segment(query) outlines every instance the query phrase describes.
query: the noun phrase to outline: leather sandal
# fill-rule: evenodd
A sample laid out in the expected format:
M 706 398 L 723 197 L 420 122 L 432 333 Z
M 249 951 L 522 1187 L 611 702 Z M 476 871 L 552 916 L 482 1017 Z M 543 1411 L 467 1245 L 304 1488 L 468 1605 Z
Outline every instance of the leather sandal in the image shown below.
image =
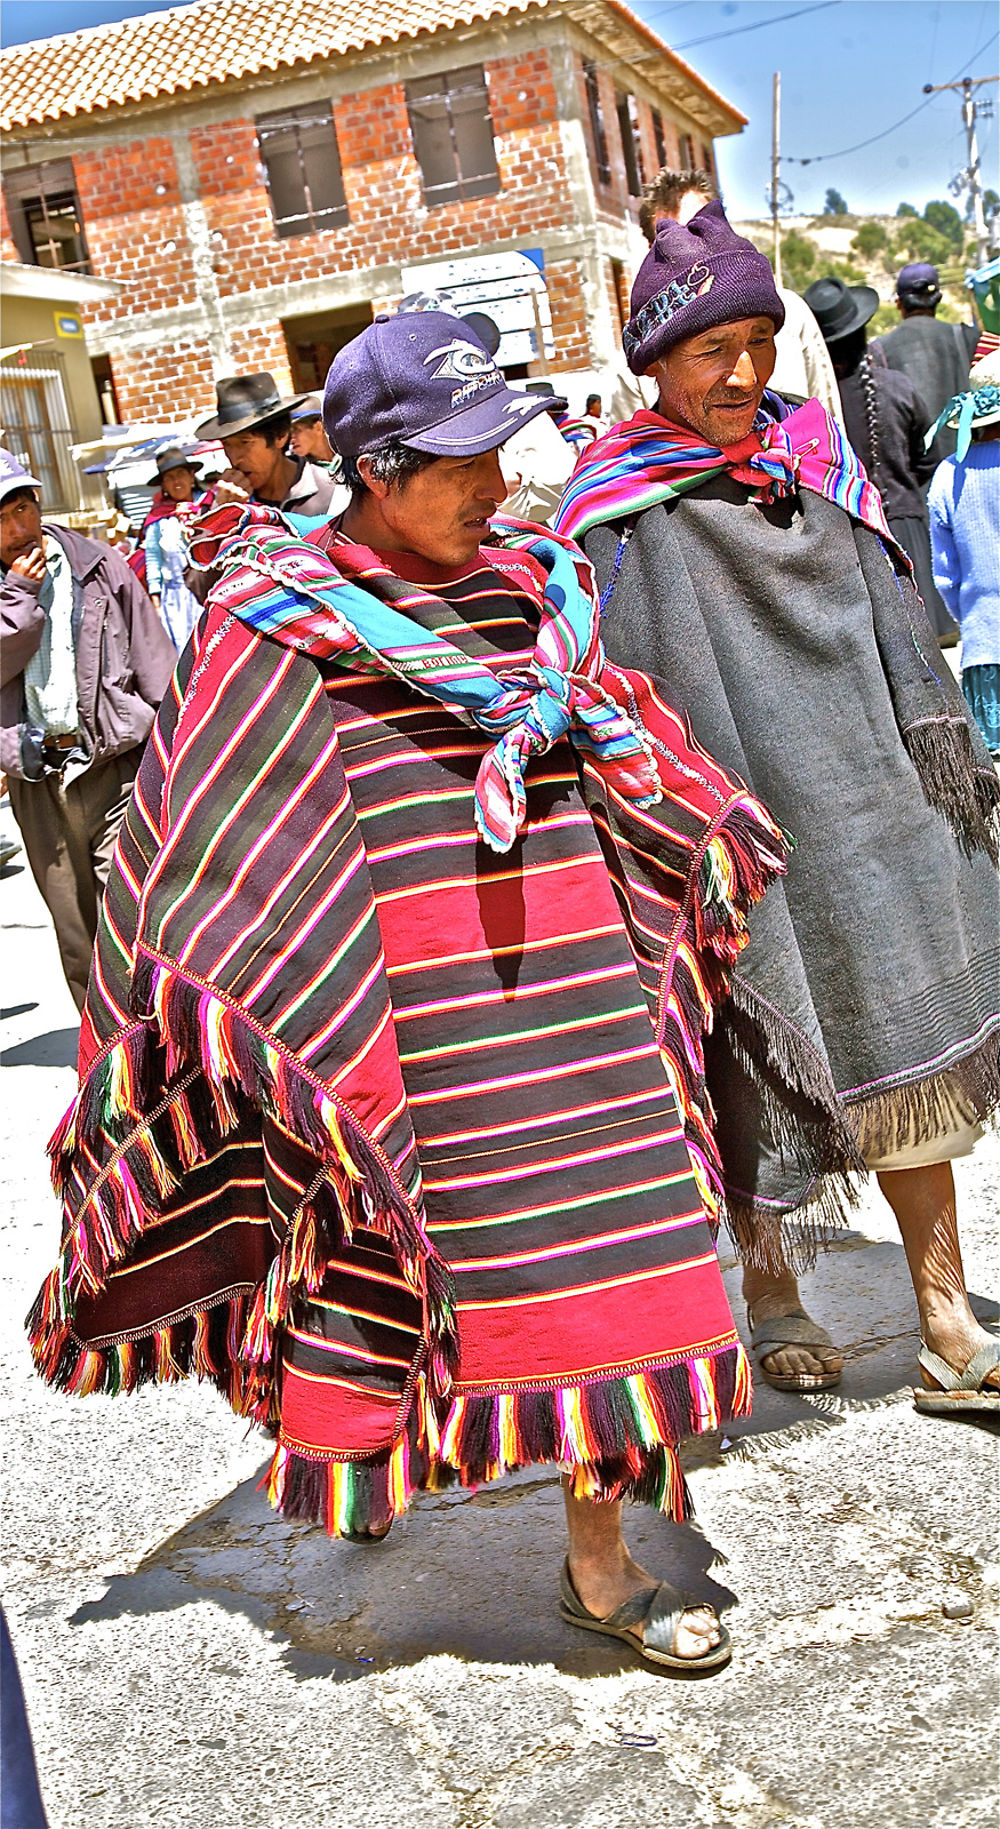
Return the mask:
M 771 1387 L 781 1391 L 805 1393 L 833 1387 L 840 1383 L 842 1372 L 784 1374 L 772 1373 L 762 1363 L 764 1358 L 789 1346 L 833 1348 L 833 1342 L 829 1334 L 801 1309 L 785 1315 L 755 1323 L 752 1308 L 747 1306 L 747 1319 L 753 1351 L 760 1375 Z
M 731 1637 L 726 1627 L 720 1624 L 720 1641 L 698 1658 L 680 1657 L 673 1649 L 676 1634 L 685 1613 L 694 1609 L 692 1602 L 666 1580 L 636 1594 L 603 1619 L 590 1613 L 582 1604 L 573 1584 L 567 1558 L 560 1575 L 560 1615 L 567 1623 L 623 1641 L 651 1664 L 687 1673 L 719 1669 L 730 1661 L 732 1654 Z M 644 1630 L 641 1641 L 630 1628 L 641 1625 Z

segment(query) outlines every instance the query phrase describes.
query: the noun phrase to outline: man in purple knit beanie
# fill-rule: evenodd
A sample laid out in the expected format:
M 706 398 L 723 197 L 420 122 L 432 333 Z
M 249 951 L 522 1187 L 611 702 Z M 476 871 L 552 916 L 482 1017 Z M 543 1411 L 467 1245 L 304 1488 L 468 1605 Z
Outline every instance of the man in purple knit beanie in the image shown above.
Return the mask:
M 731 1230 L 742 1254 L 751 1343 L 764 1378 L 778 1389 L 806 1392 L 838 1383 L 844 1362 L 827 1333 L 803 1311 L 794 1270 L 848 1211 L 858 1176 L 872 1170 L 898 1221 L 921 1322 L 917 1408 L 941 1414 L 1000 1411 L 1000 1343 L 977 1324 L 965 1295 L 951 1159 L 968 1154 L 1000 1100 L 1000 1000 L 997 981 L 996 781 L 986 750 L 938 649 L 906 557 L 890 533 L 879 496 L 838 426 L 816 399 L 794 407 L 768 388 L 784 311 L 767 258 L 732 230 L 717 200 L 683 223 L 665 218 L 636 279 L 623 343 L 630 370 L 656 381 L 659 401 L 590 446 L 569 482 L 554 526 L 583 544 L 602 588 L 602 633 L 610 658 L 665 680 L 699 741 L 749 782 L 799 844 L 785 881 L 757 911 L 708 1053 L 706 1093 L 715 1109 Z

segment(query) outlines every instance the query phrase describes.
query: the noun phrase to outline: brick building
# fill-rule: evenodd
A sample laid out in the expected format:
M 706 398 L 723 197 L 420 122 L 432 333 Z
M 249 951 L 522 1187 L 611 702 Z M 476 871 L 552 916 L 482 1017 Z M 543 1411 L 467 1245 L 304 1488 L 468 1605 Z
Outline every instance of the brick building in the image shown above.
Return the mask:
M 320 385 L 332 353 L 406 292 L 441 283 L 441 262 L 456 262 L 451 278 L 512 272 L 544 277 L 500 283 L 515 317 L 530 307 L 534 330 L 522 328 L 500 350 L 509 373 L 605 374 L 614 361 L 631 272 L 644 246 L 634 224 L 642 181 L 666 162 L 714 167 L 713 138 L 740 131 L 744 118 L 615 0 L 221 0 L 193 5 L 14 48 L 4 55 L 2 259 L 87 272 L 119 283 L 119 295 L 82 306 L 98 386 L 124 421 L 210 411 L 216 376 L 268 367 L 284 391 Z

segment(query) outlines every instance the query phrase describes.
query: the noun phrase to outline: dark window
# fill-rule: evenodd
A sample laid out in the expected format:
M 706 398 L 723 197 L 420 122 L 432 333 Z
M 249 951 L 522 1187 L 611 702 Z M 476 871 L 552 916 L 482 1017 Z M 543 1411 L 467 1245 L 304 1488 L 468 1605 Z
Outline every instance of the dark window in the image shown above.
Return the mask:
M 584 65 L 585 85 L 594 145 L 598 180 L 604 184 L 610 184 L 611 174 L 608 146 L 601 103 L 596 64 L 587 61 Z
M 430 207 L 490 195 L 501 189 L 485 73 L 481 64 L 406 83 L 406 95 L 415 154 L 420 167 L 424 202 Z
M 90 266 L 72 161 L 66 159 L 50 161 L 4 174 L 3 189 L 13 238 L 22 263 L 89 273 Z
M 629 195 L 640 196 L 645 178 L 639 130 L 637 105 L 633 96 L 616 90 L 615 101 Z
M 661 169 L 666 167 L 668 163 L 664 125 L 661 111 L 655 108 L 651 110 L 655 144 L 658 163 Z
M 331 107 L 329 103 L 303 106 L 257 116 L 255 123 L 259 148 L 264 167 L 276 234 L 284 238 L 335 228 L 348 222 L 337 136 Z
M 691 135 L 679 135 L 678 140 L 682 169 L 693 170 L 698 168 L 695 150 L 695 143 Z
M 714 165 L 711 147 L 703 143 L 701 149 L 702 158 L 701 169 L 711 175 L 714 171 Z

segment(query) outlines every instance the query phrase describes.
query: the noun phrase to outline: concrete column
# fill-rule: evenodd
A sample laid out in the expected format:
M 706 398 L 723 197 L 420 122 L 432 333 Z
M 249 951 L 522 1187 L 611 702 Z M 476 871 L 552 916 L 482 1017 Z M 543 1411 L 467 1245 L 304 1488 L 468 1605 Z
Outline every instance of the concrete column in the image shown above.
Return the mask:
M 550 43 L 549 51 L 560 107 L 560 131 L 563 154 L 573 201 L 574 223 L 584 244 L 579 258 L 588 338 L 594 370 L 615 369 L 619 358 L 617 327 L 611 321 L 599 244 L 596 199 L 585 135 L 575 54 L 570 42 Z
M 215 380 L 234 373 L 235 363 L 224 315 L 212 257 L 212 243 L 189 135 L 185 132 L 175 132 L 170 136 L 173 147 L 185 228 L 193 262 L 198 299 L 204 315 L 204 331 L 211 353 L 213 373 Z

